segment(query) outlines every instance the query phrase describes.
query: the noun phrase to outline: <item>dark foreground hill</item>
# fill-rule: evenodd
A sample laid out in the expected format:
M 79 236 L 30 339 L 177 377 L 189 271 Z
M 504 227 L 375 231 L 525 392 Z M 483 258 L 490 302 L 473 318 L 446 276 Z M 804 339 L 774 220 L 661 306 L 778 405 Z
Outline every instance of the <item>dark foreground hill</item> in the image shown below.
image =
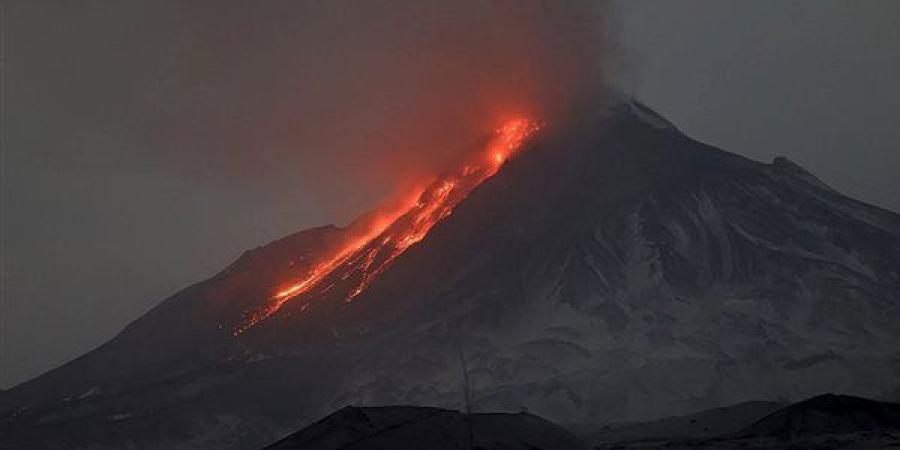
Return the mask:
M 454 411 L 431 408 L 397 406 L 393 407 L 347 407 L 270 446 L 264 450 L 386 450 L 409 449 L 432 450 L 463 450 L 473 448 L 504 450 L 588 450 L 587 446 L 568 431 L 539 417 L 525 413 L 517 414 L 464 414 Z
M 402 406 L 378 407 L 346 407 L 269 446 L 263 450 L 457 450 L 478 449 L 509 450 L 654 449 L 835 449 L 887 449 L 900 447 L 900 405 L 856 397 L 827 394 L 789 405 L 772 402 L 748 402 L 687 415 L 640 423 L 598 426 L 599 430 L 580 430 L 577 437 L 559 426 L 531 414 L 467 414 L 443 409 Z
M 763 414 L 777 403 L 770 402 L 749 402 L 688 415 L 649 422 L 608 426 L 581 436 L 596 449 L 708 449 L 737 449 L 758 450 L 781 449 L 883 449 L 900 448 L 900 404 L 842 395 L 827 394 L 777 408 L 768 414 Z
M 308 271 L 313 263 L 348 236 L 349 228 L 329 226 L 304 231 L 246 253 L 221 273 L 168 298 L 101 347 L 53 371 L 0 394 L 0 443 L 8 448 L 36 450 L 97 448 L 254 450 L 345 405 L 413 405 L 460 409 L 460 353 L 468 366 L 474 407 L 480 411 L 528 411 L 557 423 L 598 423 L 651 420 L 759 399 L 803 399 L 830 391 L 886 399 L 900 387 L 900 215 L 846 198 L 788 159 L 759 163 L 694 141 L 654 112 L 634 102 L 627 101 L 562 122 L 548 121 L 528 144 L 383 271 L 351 302 L 324 286 L 313 303 L 289 303 L 237 337 L 232 327 L 271 298 L 276 288 Z
M 810 435 L 852 433 L 881 430 L 896 430 L 900 433 L 900 404 L 876 401 L 857 397 L 840 395 L 822 395 L 784 408 L 762 419 L 739 433 L 743 437 L 790 437 Z

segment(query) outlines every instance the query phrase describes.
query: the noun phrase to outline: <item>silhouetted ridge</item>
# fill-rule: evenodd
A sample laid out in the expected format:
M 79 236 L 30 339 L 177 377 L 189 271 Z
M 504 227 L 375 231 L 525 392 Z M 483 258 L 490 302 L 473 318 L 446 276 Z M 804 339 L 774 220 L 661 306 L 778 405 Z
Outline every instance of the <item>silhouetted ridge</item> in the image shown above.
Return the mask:
M 403 406 L 377 407 L 352 407 L 348 406 L 264 449 L 267 450 L 392 450 L 403 449 L 432 450 L 469 449 L 469 423 L 476 449 L 513 450 L 586 450 L 587 446 L 566 430 L 537 416 L 526 414 L 473 414 L 469 416 L 460 412 L 441 409 Z
M 844 395 L 824 394 L 786 407 L 762 419 L 739 433 L 743 437 L 777 437 L 803 435 L 852 433 L 875 430 L 894 429 L 900 430 L 900 404 L 883 402 L 857 397 Z

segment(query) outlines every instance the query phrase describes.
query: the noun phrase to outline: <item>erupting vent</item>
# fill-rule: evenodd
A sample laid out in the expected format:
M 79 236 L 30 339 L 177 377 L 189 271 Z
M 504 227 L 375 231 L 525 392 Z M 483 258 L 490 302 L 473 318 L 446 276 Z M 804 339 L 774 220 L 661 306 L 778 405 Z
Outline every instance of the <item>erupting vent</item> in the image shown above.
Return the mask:
M 324 257 L 297 280 L 281 289 L 260 308 L 246 313 L 242 321 L 234 330 L 234 336 L 242 333 L 275 313 L 289 301 L 303 302 L 299 309 L 304 310 L 315 300 L 339 286 L 346 302 L 350 302 L 359 295 L 407 249 L 424 238 L 434 225 L 451 214 L 454 207 L 482 182 L 496 173 L 505 161 L 521 149 L 526 139 L 538 130 L 538 125 L 526 119 L 517 119 L 508 122 L 496 131 L 496 135 L 484 149 L 432 181 L 423 189 L 413 192 L 412 201 L 392 211 L 379 211 L 377 218 L 368 229 L 351 238 L 340 247 Z

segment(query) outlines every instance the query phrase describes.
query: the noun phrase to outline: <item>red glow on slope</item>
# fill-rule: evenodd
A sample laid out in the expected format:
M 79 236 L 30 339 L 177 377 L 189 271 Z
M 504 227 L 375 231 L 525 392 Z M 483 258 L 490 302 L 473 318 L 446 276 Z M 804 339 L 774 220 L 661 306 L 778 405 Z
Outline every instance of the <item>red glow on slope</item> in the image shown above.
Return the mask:
M 415 191 L 409 202 L 402 202 L 398 207 L 379 212 L 377 216 L 366 229 L 354 236 L 346 243 L 312 267 L 303 277 L 278 291 L 263 308 L 246 313 L 244 320 L 234 331 L 235 336 L 242 333 L 278 311 L 288 302 L 297 299 L 305 302 L 300 309 L 305 309 L 314 299 L 335 287 L 335 283 L 349 283 L 344 300 L 350 302 L 360 294 L 399 256 L 411 246 L 424 239 L 433 226 L 451 214 L 454 207 L 475 188 L 498 171 L 505 161 L 521 149 L 526 139 L 538 130 L 538 125 L 522 118 L 505 122 L 485 149 L 434 180 L 423 190 Z

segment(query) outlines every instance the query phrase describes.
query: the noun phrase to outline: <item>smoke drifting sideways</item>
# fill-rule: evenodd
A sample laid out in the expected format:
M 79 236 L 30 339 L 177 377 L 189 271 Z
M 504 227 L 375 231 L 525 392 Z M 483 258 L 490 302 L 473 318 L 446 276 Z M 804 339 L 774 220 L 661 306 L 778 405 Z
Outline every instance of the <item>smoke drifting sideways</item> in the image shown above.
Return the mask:
M 330 1 L 211 2 L 159 3 L 142 12 L 142 26 L 127 33 L 129 42 L 142 42 L 142 53 L 150 55 L 155 77 L 142 76 L 155 87 L 133 96 L 143 116 L 128 128 L 151 149 L 146 156 L 179 168 L 184 175 L 241 184 L 280 179 L 288 189 L 325 190 L 336 196 L 372 195 L 374 201 L 436 171 L 511 116 L 525 116 L 539 120 L 556 117 L 603 92 L 610 55 L 609 7 L 605 1 L 544 0 L 367 0 Z

